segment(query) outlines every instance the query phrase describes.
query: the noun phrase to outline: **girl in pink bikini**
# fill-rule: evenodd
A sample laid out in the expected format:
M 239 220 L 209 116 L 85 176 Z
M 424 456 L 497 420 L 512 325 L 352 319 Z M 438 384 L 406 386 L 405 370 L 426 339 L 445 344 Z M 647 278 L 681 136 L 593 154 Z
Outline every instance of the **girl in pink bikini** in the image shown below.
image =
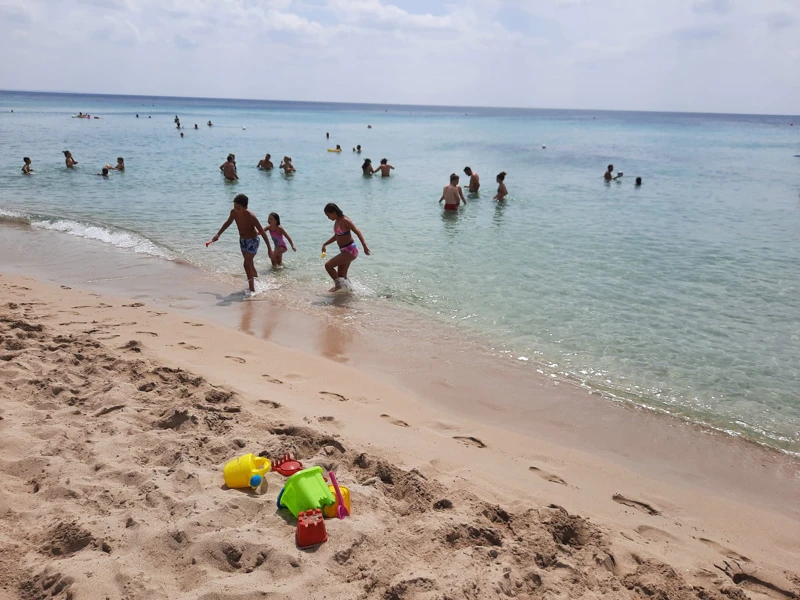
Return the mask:
M 370 251 L 361 232 L 349 218 L 345 216 L 339 207 L 335 203 L 330 203 L 325 206 L 324 211 L 327 217 L 334 222 L 334 235 L 322 245 L 322 253 L 325 254 L 327 245 L 336 241 L 339 247 L 340 254 L 329 260 L 324 264 L 329 276 L 334 280 L 334 287 L 328 291 L 335 292 L 343 287 L 343 280 L 347 282 L 347 276 L 350 265 L 357 257 L 359 253 L 358 247 L 353 239 L 353 232 L 363 244 L 365 255 L 370 255 Z
M 280 223 L 280 217 L 276 212 L 271 212 L 268 218 L 268 230 L 274 244 L 275 248 L 272 259 L 273 266 L 282 266 L 282 256 L 287 250 L 287 246 L 286 241 L 288 240 L 292 250 L 296 252 L 296 249 L 290 236 L 283 228 Z

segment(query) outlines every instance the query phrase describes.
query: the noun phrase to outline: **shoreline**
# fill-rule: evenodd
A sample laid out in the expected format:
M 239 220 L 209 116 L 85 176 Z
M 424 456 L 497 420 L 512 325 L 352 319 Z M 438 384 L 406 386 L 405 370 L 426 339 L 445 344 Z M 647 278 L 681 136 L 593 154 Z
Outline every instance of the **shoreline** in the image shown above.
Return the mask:
M 800 597 L 800 516 L 796 502 L 800 471 L 762 470 L 762 481 L 740 481 L 739 497 L 688 480 L 677 486 L 666 471 L 653 472 L 645 461 L 635 470 L 609 456 L 502 429 L 432 405 L 425 396 L 403 390 L 348 365 L 267 341 L 187 311 L 161 310 L 159 303 L 106 295 L 2 273 L 0 277 L 0 302 L 6 309 L 0 370 L 0 444 L 6 485 L 0 490 L 2 589 L 38 593 L 57 583 L 79 600 L 99 591 L 136 599 L 237 597 L 252 600 L 263 592 L 241 593 L 255 584 L 279 597 L 323 598 L 335 593 L 359 597 L 433 598 L 457 592 L 475 598 L 497 597 L 635 599 L 644 588 L 657 597 L 750 600 Z M 220 465 L 237 454 L 265 449 L 273 456 L 291 450 L 305 462 L 335 469 L 353 495 L 354 517 L 328 523 L 330 540 L 313 554 L 295 549 L 292 526 L 273 512 L 281 479 L 270 474 L 266 497 L 221 489 Z M 764 478 L 781 483 L 781 499 L 763 484 Z M 713 457 L 693 454 L 696 465 Z
M 255 301 L 244 301 L 239 293 L 229 294 L 232 278 L 215 276 L 179 262 L 138 255 L 82 238 L 49 235 L 50 245 L 59 244 L 52 261 L 25 251 L 25 244 L 38 245 L 32 236 L 46 236 L 49 232 L 21 227 L 4 229 L 10 233 L 0 241 L 0 272 L 29 273 L 40 280 L 84 288 L 98 293 L 147 302 L 191 316 L 200 316 L 259 339 L 342 363 L 418 398 L 435 410 L 564 448 L 599 454 L 623 467 L 647 476 L 654 473 L 679 485 L 690 485 L 732 498 L 767 504 L 798 518 L 800 509 L 781 500 L 784 484 L 770 478 L 764 469 L 798 476 L 794 484 L 800 496 L 800 460 L 794 454 L 653 409 L 623 401 L 613 401 L 570 380 L 553 379 L 494 355 L 475 343 L 478 338 L 424 321 L 409 321 L 410 311 L 385 304 L 378 320 L 372 318 L 370 305 L 351 304 L 334 299 L 327 314 L 312 313 L 275 290 Z M 92 261 L 92 246 L 104 249 L 103 261 Z M 416 326 L 431 329 L 436 335 L 415 335 Z

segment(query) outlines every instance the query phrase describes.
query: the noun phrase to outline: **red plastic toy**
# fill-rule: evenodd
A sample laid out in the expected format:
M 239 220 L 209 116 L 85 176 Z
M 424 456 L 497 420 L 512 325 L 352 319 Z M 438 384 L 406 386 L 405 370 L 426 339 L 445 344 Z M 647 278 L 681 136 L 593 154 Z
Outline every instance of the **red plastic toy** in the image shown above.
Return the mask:
M 307 548 L 321 544 L 327 541 L 327 533 L 321 508 L 304 512 L 298 515 L 298 523 L 296 533 L 296 542 L 298 547 L 303 548 Z
M 286 454 L 272 464 L 272 471 L 276 472 L 286 477 L 289 477 L 294 474 L 303 469 L 302 463 L 292 458 L 290 454 Z

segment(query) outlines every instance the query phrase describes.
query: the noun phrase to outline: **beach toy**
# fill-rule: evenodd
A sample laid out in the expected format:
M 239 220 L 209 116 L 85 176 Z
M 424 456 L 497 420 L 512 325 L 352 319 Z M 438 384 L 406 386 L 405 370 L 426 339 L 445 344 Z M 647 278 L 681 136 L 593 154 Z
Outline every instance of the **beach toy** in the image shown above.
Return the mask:
M 271 464 L 269 460 L 265 458 L 256 456 L 251 453 L 229 461 L 224 468 L 224 476 L 225 484 L 230 488 L 236 488 L 257 487 L 261 484 L 260 480 L 254 487 L 252 484 L 256 476 L 263 478 L 264 475 L 271 470 Z
M 330 470 L 329 475 L 331 482 L 336 494 L 337 503 L 336 504 L 336 516 L 341 520 L 350 515 L 349 508 L 350 508 L 349 497 L 349 489 L 348 492 L 348 500 L 346 504 L 334 473 Z
M 303 511 L 318 509 L 328 505 L 335 504 L 336 500 L 323 478 L 321 467 L 317 466 L 300 471 L 288 478 L 285 485 L 278 498 L 277 503 L 279 508 L 288 508 L 295 518 Z
M 345 486 L 339 486 L 341 501 L 337 500 L 335 504 L 323 507 L 323 513 L 326 518 L 334 518 L 338 517 L 338 509 L 342 503 L 344 507 L 348 514 L 342 516 L 349 516 L 351 509 L 350 493 L 348 488 Z M 334 495 L 336 494 L 336 489 L 334 485 L 330 483 L 329 488 Z
M 321 509 L 305 511 L 298 516 L 298 523 L 296 531 L 296 542 L 298 547 L 303 548 L 307 548 L 321 544 L 327 541 L 327 533 Z
M 341 152 L 341 149 L 330 149 L 330 148 L 326 150 L 329 152 L 337 153 Z
M 288 478 L 303 469 L 302 463 L 292 458 L 290 454 L 286 454 L 281 458 L 274 462 L 272 466 L 272 470 Z

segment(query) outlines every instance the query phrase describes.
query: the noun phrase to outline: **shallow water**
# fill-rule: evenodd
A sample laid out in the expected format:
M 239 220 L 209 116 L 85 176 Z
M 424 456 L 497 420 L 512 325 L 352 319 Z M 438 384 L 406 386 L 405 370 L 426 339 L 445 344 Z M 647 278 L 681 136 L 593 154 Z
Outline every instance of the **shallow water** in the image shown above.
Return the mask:
M 383 302 L 481 334 L 495 350 L 547 374 L 566 376 L 626 399 L 686 416 L 790 450 L 800 450 L 800 324 L 800 159 L 792 157 L 800 148 L 800 119 L 785 117 L 401 107 L 0 93 L 0 208 L 6 219 L 25 218 L 35 227 L 95 239 L 134 251 L 187 261 L 209 271 L 240 276 L 241 256 L 232 230 L 208 250 L 205 245 L 226 218 L 233 195 L 245 192 L 261 221 L 276 210 L 299 249 L 286 255 L 286 269 L 272 275 L 265 253 L 258 256 L 266 293 L 295 300 L 304 309 L 323 312 L 331 306 L 319 250 L 333 229 L 321 210 L 326 202 L 336 201 L 364 232 L 374 256 L 358 258 L 351 270 L 359 314 L 380 320 Z M 437 201 L 450 173 L 469 165 L 482 175 L 483 189 L 456 215 L 443 215 Z M 254 166 L 268 151 L 277 165 L 283 154 L 291 155 L 298 170 L 293 176 L 258 171 Z M 396 168 L 391 179 L 363 178 L 359 170 L 363 157 L 378 162 L 384 155 Z M 217 169 L 229 152 L 236 153 L 240 182 L 225 184 Z M 500 207 L 492 201 L 495 173 L 506 170 L 510 200 Z M 94 174 L 122 154 L 128 169 L 105 179 Z M 609 162 L 626 173 L 620 182 L 604 183 L 601 175 Z M 36 175 L 25 178 L 19 173 L 24 155 L 31 156 Z M 68 172 L 60 151 L 71 149 L 80 167 Z M 78 110 L 103 117 L 99 120 L 70 119 Z M 171 120 L 177 113 L 186 128 L 182 140 Z M 338 143 L 346 150 L 339 155 L 325 150 Z M 641 189 L 632 185 L 636 175 L 645 178 Z M 360 156 L 350 151 L 357 143 L 365 150 Z M 424 327 L 410 333 L 424 338 Z

